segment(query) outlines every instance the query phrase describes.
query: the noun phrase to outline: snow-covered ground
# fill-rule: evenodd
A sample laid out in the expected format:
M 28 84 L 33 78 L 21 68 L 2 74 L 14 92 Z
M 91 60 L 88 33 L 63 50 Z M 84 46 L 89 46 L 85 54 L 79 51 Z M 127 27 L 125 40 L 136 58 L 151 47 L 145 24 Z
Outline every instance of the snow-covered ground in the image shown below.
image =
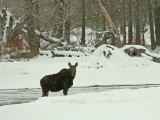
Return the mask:
M 68 62 L 74 63 L 77 62 L 79 63 L 77 69 L 77 74 L 74 80 L 74 86 L 106 85 L 125 84 L 159 84 L 160 82 L 159 75 L 160 67 L 159 63 L 152 62 L 150 57 L 143 55 L 143 57 L 130 57 L 122 51 L 124 50 L 113 47 L 114 50 L 101 45 L 93 54 L 89 56 L 75 57 L 67 57 L 51 58 L 50 52 L 46 52 L 46 54 L 49 53 L 49 56 L 40 56 L 31 60 L 27 61 L 4 62 L 0 62 L 0 89 L 27 88 L 40 88 L 39 80 L 45 75 L 59 72 L 63 68 L 68 68 Z M 158 87 L 156 88 L 151 88 L 132 90 L 128 89 L 108 91 L 99 93 L 86 93 L 73 95 L 53 97 L 41 98 L 34 102 L 15 105 L 4 106 L 0 107 L 0 120 L 160 120 L 159 112 L 160 110 L 160 88 Z M 106 55 L 109 53 L 113 54 L 109 56 Z
M 119 90 L 109 91 L 98 93 L 89 93 L 73 95 L 65 96 L 53 97 L 39 98 L 37 101 L 29 103 L 21 104 L 17 105 L 5 106 L 0 107 L 0 120 L 160 120 L 159 112 L 160 108 L 160 88 L 147 88 L 149 89 L 129 90 L 127 89 L 123 90 Z
M 68 62 L 71 62 L 73 64 L 76 62 L 80 63 L 79 64 L 77 68 L 77 74 L 74 80 L 74 86 L 79 86 L 102 85 L 125 84 L 153 84 L 160 83 L 159 74 L 160 68 L 160 64 L 158 63 L 152 62 L 150 57 L 130 57 L 126 54 L 123 51 L 123 49 L 119 49 L 113 46 L 114 50 L 104 47 L 106 46 L 101 46 L 91 55 L 90 56 L 74 57 L 65 57 L 53 58 L 49 57 L 51 56 L 50 51 L 49 53 L 50 56 L 40 56 L 31 60 L 27 61 L 4 62 L 0 62 L 0 79 L 1 83 L 0 85 L 0 89 L 26 88 L 40 88 L 40 86 L 39 82 L 42 77 L 46 75 L 55 73 L 59 72 L 62 68 L 68 68 Z M 107 56 L 107 52 L 111 52 L 112 55 L 106 58 L 107 57 L 103 55 L 105 50 Z

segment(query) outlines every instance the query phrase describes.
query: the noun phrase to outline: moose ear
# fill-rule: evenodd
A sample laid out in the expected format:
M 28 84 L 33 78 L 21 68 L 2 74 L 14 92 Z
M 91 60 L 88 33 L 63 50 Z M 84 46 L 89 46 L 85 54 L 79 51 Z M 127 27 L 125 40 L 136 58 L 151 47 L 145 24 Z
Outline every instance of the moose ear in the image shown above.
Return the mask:
M 71 67 L 72 66 L 70 62 L 68 62 L 68 66 Z
M 78 66 L 78 62 L 76 62 L 75 65 L 76 68 Z

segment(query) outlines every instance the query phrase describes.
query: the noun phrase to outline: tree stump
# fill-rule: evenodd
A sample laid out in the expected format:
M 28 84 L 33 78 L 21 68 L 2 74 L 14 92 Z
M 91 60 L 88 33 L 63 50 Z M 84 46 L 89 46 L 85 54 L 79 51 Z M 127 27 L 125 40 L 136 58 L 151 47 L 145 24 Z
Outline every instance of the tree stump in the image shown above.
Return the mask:
M 145 53 L 146 50 L 144 49 L 138 49 L 133 47 L 129 47 L 131 48 L 128 48 L 124 50 L 128 55 L 132 57 L 136 56 L 141 57 L 141 53 Z
M 160 58 L 153 57 L 153 61 L 156 62 L 160 63 Z

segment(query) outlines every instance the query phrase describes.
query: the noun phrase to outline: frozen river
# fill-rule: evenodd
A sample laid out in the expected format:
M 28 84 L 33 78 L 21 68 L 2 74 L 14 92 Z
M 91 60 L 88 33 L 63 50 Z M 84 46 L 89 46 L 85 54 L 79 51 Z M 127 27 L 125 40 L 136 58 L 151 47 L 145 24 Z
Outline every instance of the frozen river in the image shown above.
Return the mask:
M 23 88 L 25 89 L 0 89 L 0 106 L 6 105 L 17 104 L 31 102 L 36 100 L 41 97 L 41 93 L 42 95 L 41 89 L 37 88 L 31 89 Z M 147 88 L 156 87 L 160 87 L 160 84 L 143 84 L 139 85 L 114 85 L 98 86 L 100 85 L 81 87 L 73 87 L 69 89 L 68 95 L 71 95 L 81 93 L 86 93 L 97 92 L 101 92 L 113 90 L 120 89 L 136 89 Z M 61 91 L 59 92 L 51 92 L 50 91 L 49 96 L 62 96 L 63 94 L 63 92 Z

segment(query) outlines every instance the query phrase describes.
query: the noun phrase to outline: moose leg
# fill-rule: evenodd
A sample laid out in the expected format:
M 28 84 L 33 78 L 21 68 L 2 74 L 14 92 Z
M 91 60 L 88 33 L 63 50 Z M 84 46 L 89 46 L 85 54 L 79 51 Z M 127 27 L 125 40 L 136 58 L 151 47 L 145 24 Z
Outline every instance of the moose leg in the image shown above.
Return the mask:
M 68 91 L 69 88 L 65 88 L 64 90 L 63 88 L 63 94 L 66 95 L 67 95 Z
M 47 90 L 42 89 L 42 97 L 48 96 L 49 91 Z

